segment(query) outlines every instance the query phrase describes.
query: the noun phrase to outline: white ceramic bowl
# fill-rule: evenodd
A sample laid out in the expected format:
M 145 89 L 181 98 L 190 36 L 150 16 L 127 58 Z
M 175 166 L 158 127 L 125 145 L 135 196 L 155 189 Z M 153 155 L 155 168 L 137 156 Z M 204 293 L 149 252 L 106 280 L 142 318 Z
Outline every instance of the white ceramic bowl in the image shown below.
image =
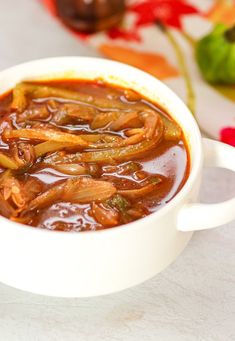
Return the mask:
M 79 297 L 101 295 L 118 291 L 140 283 L 155 275 L 169 265 L 183 250 L 192 236 L 194 230 L 210 228 L 230 221 L 235 218 L 235 198 L 219 204 L 201 204 L 197 202 L 203 165 L 207 164 L 211 166 L 228 168 L 235 171 L 235 149 L 221 143 L 206 139 L 202 139 L 196 122 L 187 108 L 175 94 L 157 79 L 135 68 L 119 63 L 102 59 L 75 57 L 63 57 L 35 61 L 16 66 L 0 73 L 0 93 L 4 93 L 22 80 L 33 80 L 70 78 L 89 79 L 101 78 L 110 83 L 134 89 L 164 107 L 180 125 L 184 131 L 189 146 L 191 158 L 191 169 L 189 177 L 185 185 L 170 203 L 157 212 L 135 222 L 123 226 L 100 231 L 75 233 L 49 231 L 21 225 L 0 217 L 0 281 L 14 287 L 32 292 L 46 295 L 68 297 Z

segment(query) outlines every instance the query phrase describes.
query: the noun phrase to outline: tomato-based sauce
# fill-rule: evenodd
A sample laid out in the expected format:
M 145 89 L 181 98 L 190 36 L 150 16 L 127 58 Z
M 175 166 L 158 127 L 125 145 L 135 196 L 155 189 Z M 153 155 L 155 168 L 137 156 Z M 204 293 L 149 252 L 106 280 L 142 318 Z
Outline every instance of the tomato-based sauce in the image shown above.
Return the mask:
M 134 91 L 115 87 L 100 81 L 93 82 L 74 80 L 63 80 L 40 83 L 20 83 L 10 92 L 0 97 L 0 214 L 14 221 L 32 226 L 53 230 L 72 231 L 96 230 L 118 226 L 141 218 L 158 210 L 169 202 L 183 186 L 189 174 L 190 165 L 189 154 L 182 130 L 158 105 L 149 101 Z

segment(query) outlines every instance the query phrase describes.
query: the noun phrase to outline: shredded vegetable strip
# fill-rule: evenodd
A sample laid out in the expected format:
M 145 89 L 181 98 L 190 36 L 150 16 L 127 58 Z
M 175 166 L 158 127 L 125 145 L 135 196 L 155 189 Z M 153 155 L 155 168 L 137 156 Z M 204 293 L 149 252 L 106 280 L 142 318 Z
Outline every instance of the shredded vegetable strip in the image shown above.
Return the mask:
M 112 162 L 112 160 L 120 161 L 125 160 L 132 158 L 137 158 L 141 156 L 146 152 L 150 150 L 155 147 L 160 140 L 162 135 L 160 133 L 159 136 L 151 140 L 145 140 L 141 142 L 136 144 L 123 147 L 104 150 L 87 152 L 81 153 L 68 154 L 63 156 L 59 155 L 48 156 L 44 161 L 48 164 L 73 162 L 95 162 L 99 163 Z
M 93 120 L 90 125 L 91 129 L 96 129 L 104 127 L 110 123 L 116 120 L 122 113 L 123 112 L 112 111 L 114 112 L 101 112 L 96 115 L 95 116 Z
M 108 129 L 116 131 L 131 127 L 136 128 L 141 127 L 142 123 L 138 115 L 138 112 L 134 111 L 132 112 L 122 113 L 114 122 L 113 121 Z
M 118 190 L 118 194 L 119 194 L 129 199 L 133 199 L 132 200 L 140 198 L 146 196 L 146 195 L 151 193 L 152 191 L 156 189 L 156 185 L 155 183 L 151 183 L 143 187 L 138 189 L 122 190 Z
M 88 174 L 88 170 L 84 167 L 76 163 L 72 164 L 68 163 L 70 164 L 58 164 L 53 166 L 53 168 L 59 171 L 59 172 L 64 173 L 70 175 L 83 175 Z
M 110 207 L 109 208 L 104 206 L 100 204 L 97 204 L 93 202 L 92 205 L 91 210 L 92 208 L 92 214 L 98 223 L 99 223 L 106 227 L 109 227 L 118 225 L 119 221 L 119 213 L 114 209 Z
M 87 122 L 91 122 L 95 116 L 97 112 L 97 110 L 93 107 L 88 105 L 82 104 L 69 103 L 65 104 L 61 104 L 54 108 L 53 109 L 55 113 L 52 119 L 57 125 L 64 125 L 69 123 L 78 121 Z
M 178 126 L 172 121 L 164 116 L 161 116 L 164 126 L 164 136 L 165 140 L 172 141 L 179 141 L 182 136 L 182 131 L 179 126 Z
M 39 157 L 51 152 L 53 152 L 66 148 L 75 146 L 73 145 L 75 144 L 59 142 L 51 141 L 48 141 L 41 143 L 34 146 L 36 157 Z
M 63 142 L 48 141 L 41 143 L 34 146 L 35 152 L 37 157 L 42 156 L 50 152 L 54 152 L 62 149 L 75 147 L 77 146 L 73 143 L 67 142 L 68 143 Z M 121 141 L 124 141 L 121 137 L 113 135 L 103 134 L 98 134 L 92 135 L 86 134 L 88 135 L 83 134 L 85 135 L 81 135 L 82 139 L 90 143 L 91 142 L 95 143 L 99 142 L 101 144 L 94 145 L 92 146 L 96 148 L 100 146 L 100 147 L 107 146 L 107 142 L 109 147 L 110 142 L 111 143 L 115 145 L 120 145 Z
M 16 161 L 12 158 L 11 158 L 5 154 L 4 155 L 1 151 L 0 154 L 0 167 L 4 167 L 3 168 L 15 170 L 19 168 L 19 166 Z
M 8 201 L 6 201 L 1 193 L 0 194 L 0 214 L 5 217 L 9 218 L 16 215 L 16 211 Z
M 53 130 L 43 130 L 35 129 L 31 128 L 33 129 L 10 130 L 8 129 L 4 131 L 3 135 L 5 139 L 11 139 L 22 138 L 40 140 L 52 141 L 56 142 L 69 143 L 81 146 L 82 147 L 87 147 L 91 145 L 87 142 L 81 137 L 77 135 L 62 132 Z
M 27 102 L 26 95 L 29 94 L 33 98 L 48 98 L 52 97 L 57 98 L 61 98 L 87 103 L 101 108 L 110 109 L 125 109 L 127 105 L 114 98 L 111 100 L 98 97 L 94 97 L 88 94 L 79 92 L 80 91 L 74 91 L 50 86 L 34 84 L 26 83 L 21 83 L 16 86 L 17 89 L 13 95 L 13 102 L 12 107 L 16 108 L 20 111 L 23 111 L 27 107 Z M 141 107 L 147 107 L 142 104 Z
M 17 110 L 21 112 L 25 109 L 27 105 L 26 90 L 22 83 L 18 83 L 13 90 L 13 98 L 11 106 L 12 108 Z
M 29 204 L 29 210 L 43 208 L 48 206 L 56 202 L 61 201 L 76 203 L 87 203 L 95 201 L 101 201 L 105 200 L 109 198 L 116 193 L 116 189 L 111 183 L 104 181 L 94 180 L 90 178 L 83 177 L 81 178 L 71 178 L 58 185 L 55 186 L 50 189 L 37 197 Z

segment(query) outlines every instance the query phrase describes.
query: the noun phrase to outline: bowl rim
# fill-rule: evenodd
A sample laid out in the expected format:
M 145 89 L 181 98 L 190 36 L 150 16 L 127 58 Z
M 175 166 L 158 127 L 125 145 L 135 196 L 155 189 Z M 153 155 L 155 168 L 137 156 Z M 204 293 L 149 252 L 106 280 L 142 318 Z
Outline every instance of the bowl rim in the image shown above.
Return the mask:
M 0 231 L 5 227 L 3 223 L 7 223 L 7 230 L 10 228 L 19 232 L 19 228 L 26 233 L 41 234 L 48 235 L 48 233 L 55 237 L 64 238 L 85 238 L 88 236 L 103 236 L 108 234 L 119 233 L 130 229 L 135 230 L 144 226 L 147 227 L 151 221 L 155 220 L 167 214 L 184 199 L 191 190 L 197 178 L 201 168 L 203 152 L 202 145 L 202 137 L 197 122 L 188 108 L 182 100 L 164 83 L 155 77 L 137 68 L 127 64 L 103 58 L 76 56 L 59 56 L 61 57 L 56 57 L 37 59 L 15 65 L 6 69 L 0 70 L 0 81 L 2 77 L 8 78 L 7 74 L 28 67 L 34 67 L 41 63 L 64 61 L 68 61 L 68 70 L 71 70 L 71 66 L 69 66 L 69 61 L 74 62 L 96 63 L 102 66 L 109 65 L 113 67 L 123 68 L 127 68 L 137 74 L 138 78 L 142 77 L 146 77 L 167 92 L 167 96 L 182 108 L 193 125 L 193 132 L 196 138 L 196 145 L 197 151 L 194 156 L 194 166 L 190 165 L 191 167 L 188 178 L 183 186 L 175 196 L 164 206 L 157 211 L 135 221 L 125 224 L 105 229 L 90 231 L 84 231 L 80 232 L 74 231 L 58 231 L 34 227 L 32 226 L 12 221 L 0 215 Z M 191 160 L 191 147 L 188 141 L 188 150 Z

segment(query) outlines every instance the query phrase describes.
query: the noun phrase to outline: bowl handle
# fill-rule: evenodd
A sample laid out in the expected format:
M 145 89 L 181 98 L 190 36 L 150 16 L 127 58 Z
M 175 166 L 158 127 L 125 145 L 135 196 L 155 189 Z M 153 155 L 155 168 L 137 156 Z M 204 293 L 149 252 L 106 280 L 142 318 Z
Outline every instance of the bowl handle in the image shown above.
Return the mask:
M 178 217 L 177 228 L 181 231 L 193 231 L 205 229 L 209 229 L 217 226 L 225 224 L 235 219 L 235 196 L 234 198 L 220 203 L 212 204 L 193 203 L 184 205 L 180 211 Z M 229 169 L 235 171 L 235 148 L 220 142 L 204 138 L 203 140 L 203 144 L 205 156 L 205 166 L 212 167 L 219 167 Z

